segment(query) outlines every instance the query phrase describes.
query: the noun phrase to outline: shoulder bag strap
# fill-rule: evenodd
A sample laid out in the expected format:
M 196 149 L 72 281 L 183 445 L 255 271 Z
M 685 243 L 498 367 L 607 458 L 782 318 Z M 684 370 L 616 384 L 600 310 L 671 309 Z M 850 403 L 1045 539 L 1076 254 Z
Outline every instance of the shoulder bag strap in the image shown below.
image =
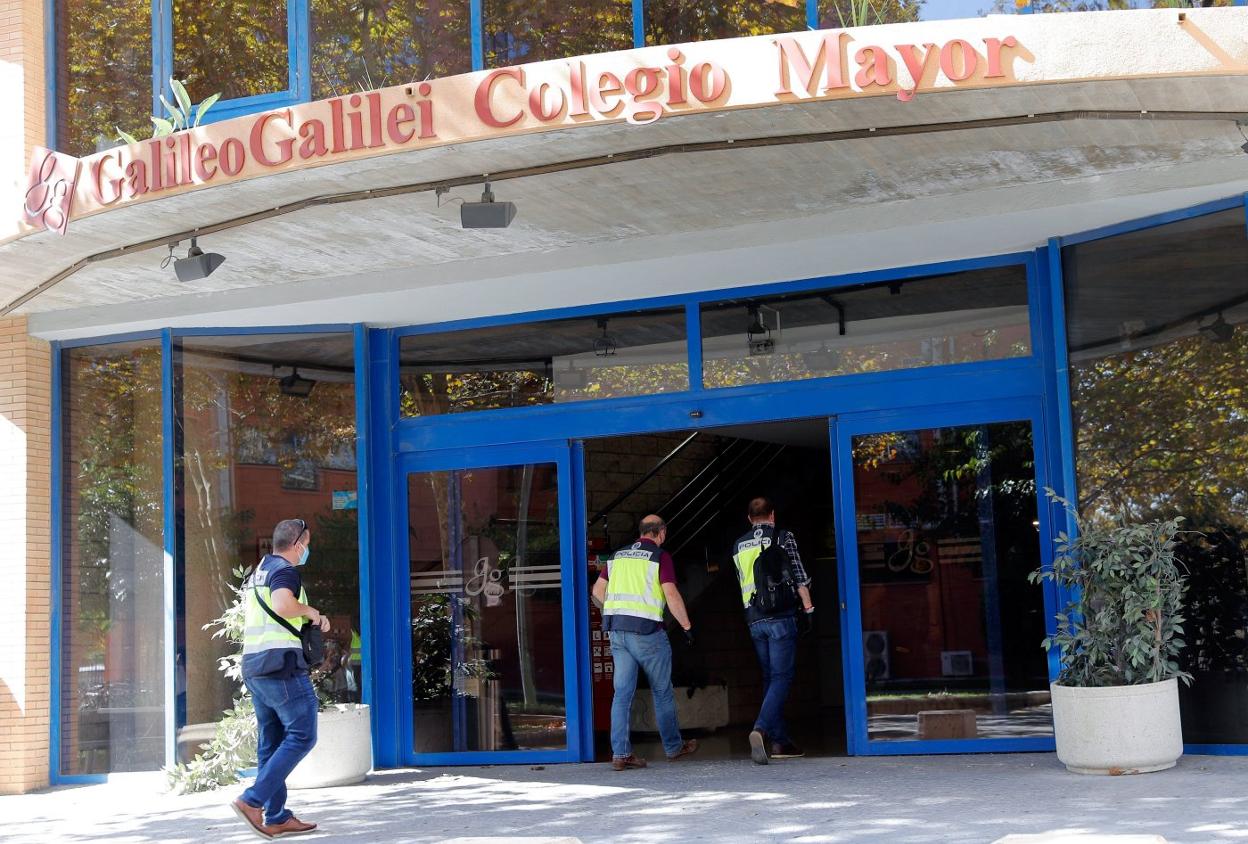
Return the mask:
M 258 588 L 253 586 L 253 590 L 255 590 L 255 596 L 260 605 L 268 615 L 272 618 L 289 632 L 297 637 L 301 637 L 301 632 L 297 629 L 284 618 L 271 609 L 267 603 L 261 597 L 258 592 Z

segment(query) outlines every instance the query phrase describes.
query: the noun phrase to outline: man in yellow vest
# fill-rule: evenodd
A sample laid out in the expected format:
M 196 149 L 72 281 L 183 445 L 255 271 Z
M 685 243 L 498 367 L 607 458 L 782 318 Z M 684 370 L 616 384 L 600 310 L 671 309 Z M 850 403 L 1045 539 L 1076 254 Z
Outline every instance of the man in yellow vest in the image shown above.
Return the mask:
M 311 832 L 317 825 L 300 821 L 286 806 L 286 777 L 316 744 L 318 700 L 310 681 L 300 638 L 286 626 L 299 630 L 306 620 L 328 633 L 330 620 L 308 605 L 298 568 L 307 562 L 312 534 L 303 519 L 288 519 L 275 525 L 272 540 L 273 553 L 265 556 L 244 584 L 246 606 L 242 670 L 244 682 L 252 697 L 258 725 L 257 756 L 258 763 L 256 781 L 230 805 L 261 837 L 271 838 Z
M 804 755 L 789 737 L 783 716 L 783 709 L 795 671 L 796 645 L 798 636 L 797 613 L 803 613 L 807 628 L 814 609 L 809 589 L 810 580 L 802 563 L 796 541 L 791 532 L 776 529 L 774 506 L 768 498 L 760 497 L 750 501 L 747 512 L 752 529 L 735 543 L 733 557 L 750 632 L 762 672 L 764 698 L 753 729 L 749 735 L 752 760 L 758 764 L 768 764 L 769 758 L 796 758 Z M 784 585 L 791 601 L 795 593 L 801 604 L 794 600 L 783 612 L 769 613 L 757 598 L 758 586 L 755 582 L 754 565 L 763 552 L 774 544 L 783 549 Z
M 697 751 L 697 740 L 683 740 L 678 727 L 671 675 L 671 648 L 664 624 L 664 610 L 667 606 L 692 644 L 692 627 L 676 583 L 674 563 L 670 555 L 660 548 L 666 538 L 666 526 L 660 516 L 648 515 L 640 523 L 640 539 L 615 553 L 593 587 L 594 598 L 602 605 L 603 629 L 608 632 L 614 669 L 614 695 L 611 714 L 612 767 L 617 771 L 646 767 L 645 760 L 633 755 L 630 739 L 631 704 L 635 693 L 639 668 L 644 671 L 651 687 L 657 723 L 667 759 L 674 761 Z

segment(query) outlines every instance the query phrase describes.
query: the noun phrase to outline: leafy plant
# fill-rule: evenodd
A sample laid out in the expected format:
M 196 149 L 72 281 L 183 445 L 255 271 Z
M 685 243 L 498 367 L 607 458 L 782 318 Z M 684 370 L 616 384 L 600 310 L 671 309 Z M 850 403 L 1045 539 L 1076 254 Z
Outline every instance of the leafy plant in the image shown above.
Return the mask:
M 1176 560 L 1182 516 L 1136 523 L 1125 512 L 1093 521 L 1080 518 L 1071 504 L 1048 488 L 1047 495 L 1064 506 L 1078 524 L 1077 538 L 1060 533 L 1056 539 L 1058 555 L 1050 569 L 1042 569 L 1029 575 L 1030 582 L 1052 581 L 1074 596 L 1057 618 L 1057 633 L 1043 640 L 1043 648 L 1058 648 L 1061 665 L 1058 683 L 1079 688 L 1144 684 L 1178 678 L 1190 684 L 1192 676 L 1181 669 L 1177 658 L 1184 647 L 1182 605 L 1187 586 Z
M 235 646 L 232 653 L 220 659 L 218 667 L 228 679 L 238 684 L 240 690 L 233 707 L 224 712 L 209 746 L 189 763 L 179 763 L 165 770 L 172 791 L 176 793 L 192 793 L 218 788 L 238 781 L 240 770 L 256 765 L 257 724 L 250 694 L 242 681 L 242 648 L 245 623 L 245 595 L 241 584 L 246 573 L 240 567 L 232 571 L 239 584 L 230 583 L 235 598 L 221 616 L 205 625 L 204 630 L 215 628 L 212 638 L 225 638 Z
M 168 136 L 176 132 L 199 126 L 205 114 L 220 99 L 221 93 L 215 94 L 200 102 L 197 107 L 193 105 L 184 83 L 171 77 L 169 83 L 176 102 L 171 104 L 162 93 L 159 99 L 166 112 L 166 117 L 151 116 L 154 127 L 152 138 Z M 129 144 L 139 143 L 134 136 L 117 127 L 118 139 Z

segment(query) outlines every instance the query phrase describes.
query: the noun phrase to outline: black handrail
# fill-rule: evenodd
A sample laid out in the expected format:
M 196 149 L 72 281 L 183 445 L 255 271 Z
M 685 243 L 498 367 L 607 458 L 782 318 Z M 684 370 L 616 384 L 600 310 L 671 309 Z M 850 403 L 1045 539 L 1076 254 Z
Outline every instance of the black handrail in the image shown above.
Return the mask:
M 604 507 L 587 521 L 587 525 L 591 527 L 601 519 L 608 515 L 642 486 L 653 477 L 669 462 L 688 446 L 701 432 L 695 431 L 662 459 L 640 479 Z

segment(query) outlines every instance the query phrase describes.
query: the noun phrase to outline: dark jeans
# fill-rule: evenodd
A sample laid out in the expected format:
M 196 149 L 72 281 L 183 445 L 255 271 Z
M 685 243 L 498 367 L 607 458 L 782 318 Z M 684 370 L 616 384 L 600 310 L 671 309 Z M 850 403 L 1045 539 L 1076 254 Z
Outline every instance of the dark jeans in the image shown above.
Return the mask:
M 302 674 L 291 678 L 254 677 L 245 679 L 245 684 L 251 693 L 258 722 L 257 761 L 258 765 L 256 781 L 242 794 L 242 800 L 253 807 L 264 807 L 266 824 L 281 824 L 293 814 L 285 808 L 287 793 L 285 782 L 288 775 L 316 744 L 318 701 L 308 675 Z
M 795 671 L 796 645 L 798 634 L 795 617 L 760 620 L 750 625 L 750 631 L 762 671 L 764 698 L 754 728 L 765 733 L 769 741 L 783 743 L 790 741 L 783 717 L 783 709 Z

